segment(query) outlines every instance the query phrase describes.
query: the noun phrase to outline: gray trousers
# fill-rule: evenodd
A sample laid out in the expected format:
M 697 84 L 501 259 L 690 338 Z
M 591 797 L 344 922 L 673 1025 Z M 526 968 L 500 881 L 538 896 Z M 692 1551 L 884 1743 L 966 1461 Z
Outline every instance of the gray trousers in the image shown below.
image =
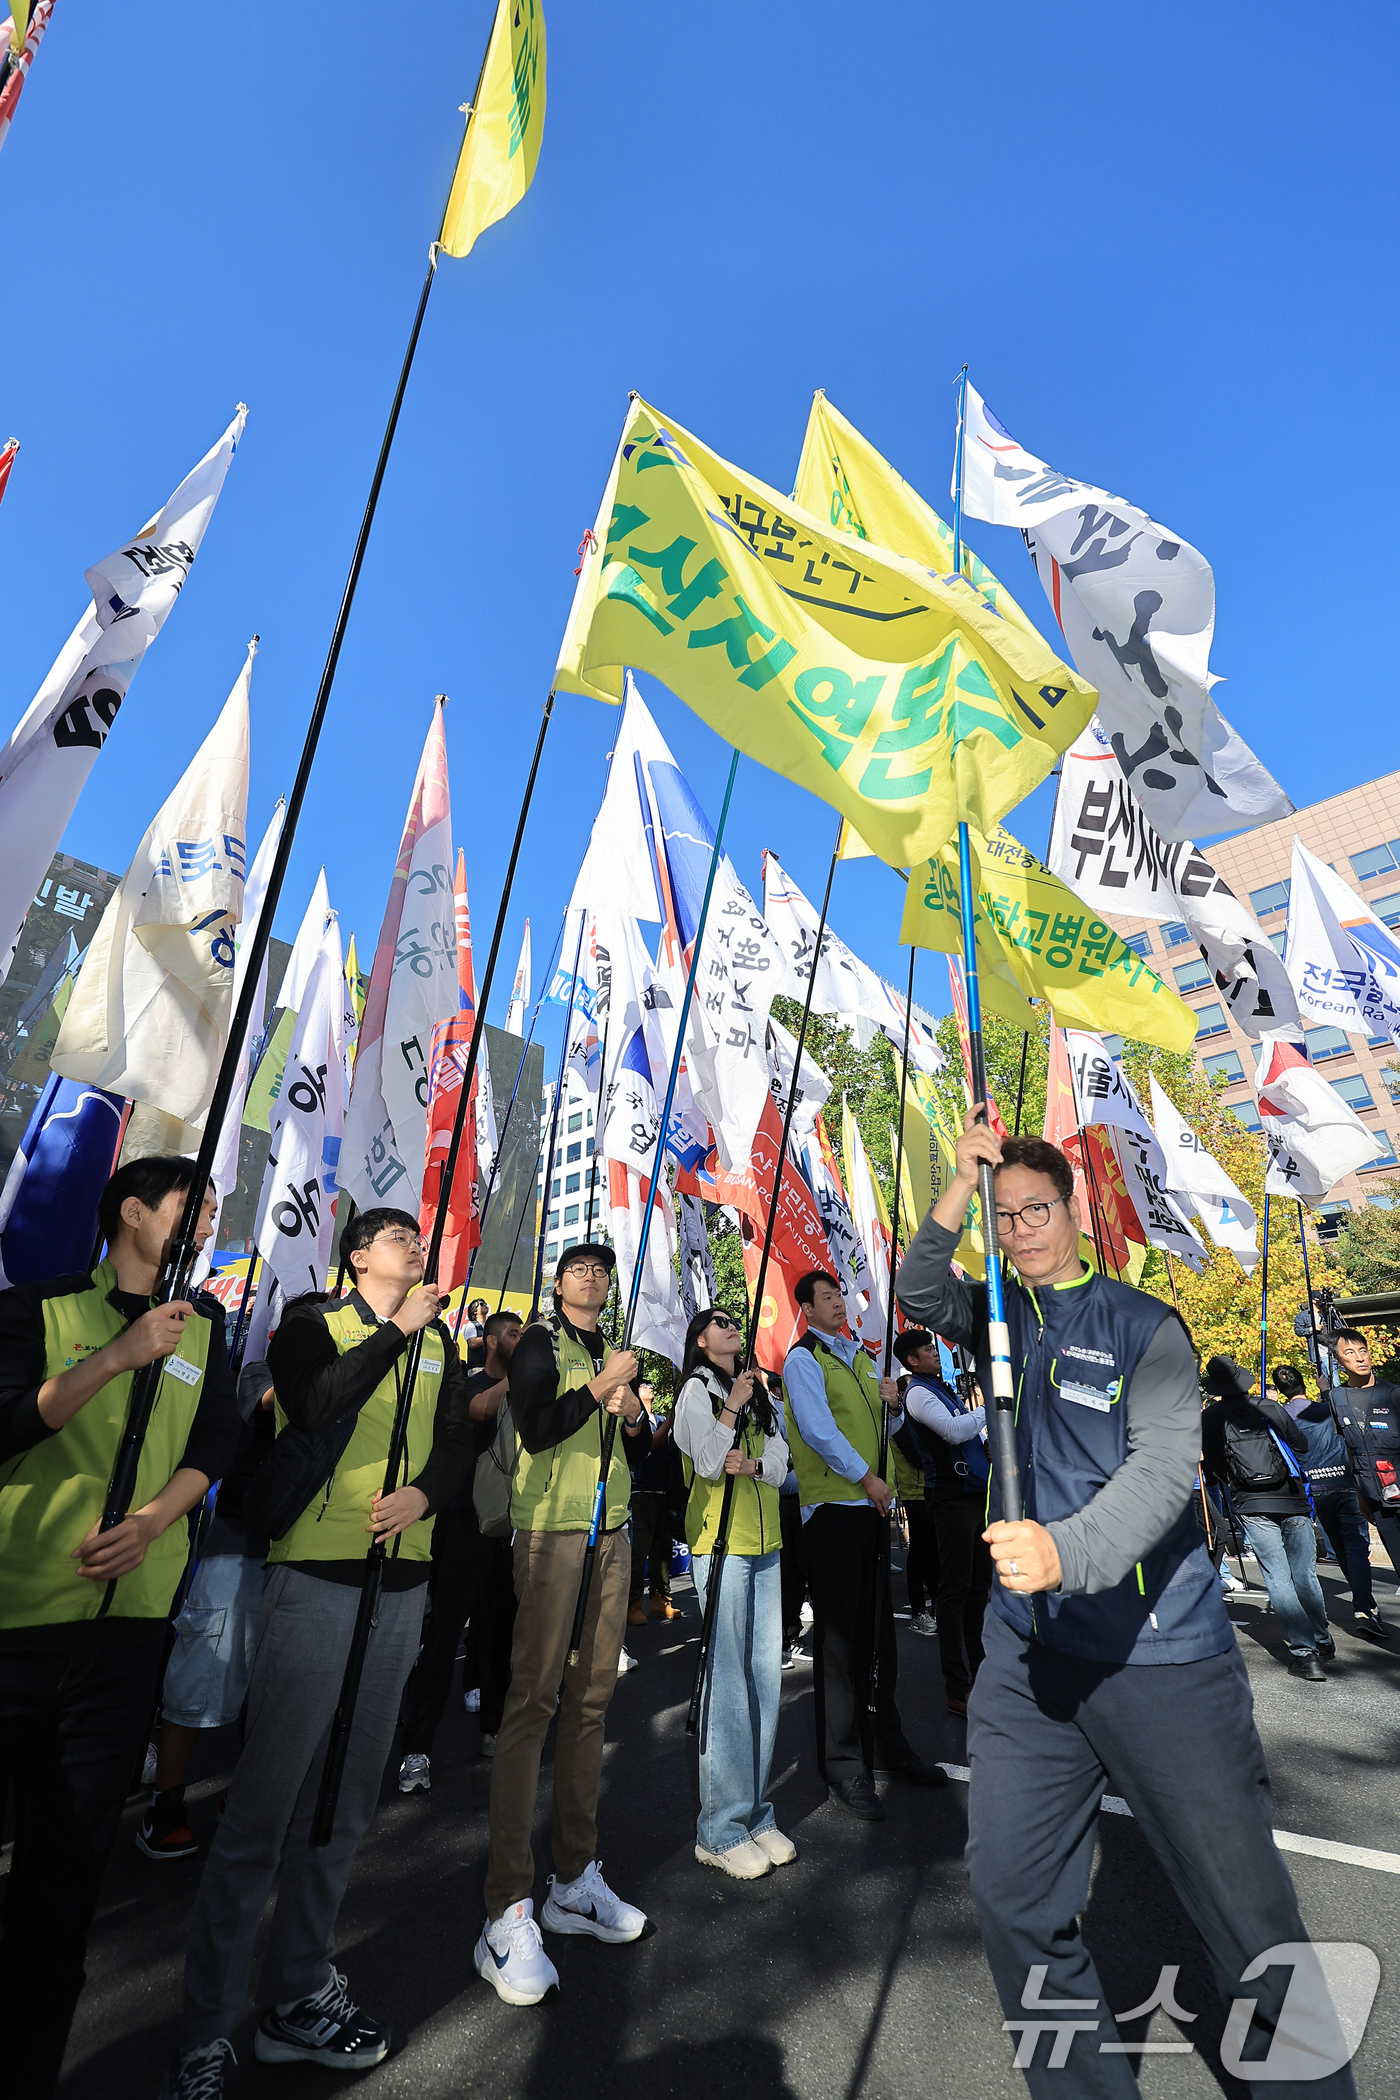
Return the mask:
M 427 1587 L 382 1596 L 367 1651 L 330 1846 L 311 1850 L 308 1840 L 326 1749 L 358 1606 L 359 1590 L 275 1566 L 266 1575 L 249 1690 L 246 1738 L 203 1875 L 188 1932 L 184 2008 L 179 2044 L 182 2053 L 231 2035 L 247 1998 L 254 1946 L 268 1897 L 281 1869 L 278 1900 L 255 1999 L 263 2008 L 312 1995 L 328 1981 L 338 1913 L 359 1842 L 373 1815 L 407 1677 L 416 1658 Z

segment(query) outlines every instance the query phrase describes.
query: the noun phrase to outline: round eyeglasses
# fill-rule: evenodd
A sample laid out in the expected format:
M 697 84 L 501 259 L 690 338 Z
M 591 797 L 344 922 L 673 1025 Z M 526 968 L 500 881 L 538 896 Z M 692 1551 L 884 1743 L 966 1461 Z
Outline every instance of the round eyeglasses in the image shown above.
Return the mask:
M 1046 1225 L 1056 1204 L 1063 1204 L 1066 1199 L 1058 1197 L 1047 1202 L 1041 1201 L 1027 1203 L 1016 1211 L 998 1209 L 995 1214 L 1000 1237 L 1012 1237 L 1019 1226 L 1028 1232 L 1038 1231 Z

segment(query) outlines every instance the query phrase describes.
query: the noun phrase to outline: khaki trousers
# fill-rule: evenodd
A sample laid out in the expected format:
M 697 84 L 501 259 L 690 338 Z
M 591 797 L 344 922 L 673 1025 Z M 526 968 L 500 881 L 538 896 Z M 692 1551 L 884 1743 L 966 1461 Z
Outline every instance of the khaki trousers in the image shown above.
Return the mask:
M 514 1581 L 518 1605 L 511 1659 L 511 1683 L 497 1740 L 490 1799 L 490 1854 L 484 1891 L 488 1917 L 498 1919 L 510 1905 L 532 1895 L 535 1871 L 531 1842 L 541 1755 L 562 1683 L 553 1774 L 552 1850 L 555 1872 L 561 1883 L 574 1880 L 596 1856 L 596 1819 L 606 1711 L 616 1685 L 628 1603 L 631 1549 L 625 1528 L 599 1537 L 579 1660 L 573 1668 L 565 1665 L 587 1539 L 585 1532 L 517 1532 L 514 1543 Z

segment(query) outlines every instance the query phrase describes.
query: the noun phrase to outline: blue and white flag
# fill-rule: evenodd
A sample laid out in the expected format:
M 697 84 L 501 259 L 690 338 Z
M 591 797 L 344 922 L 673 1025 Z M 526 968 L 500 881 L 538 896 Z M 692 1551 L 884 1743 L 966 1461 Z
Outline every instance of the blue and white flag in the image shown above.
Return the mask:
M 61 1275 L 86 1272 L 91 1265 L 97 1233 L 97 1202 L 114 1166 L 125 1103 L 120 1096 L 51 1074 L 31 1117 L 0 1194 L 0 1289 Z
M 1301 1012 L 1309 1021 L 1370 1037 L 1388 1034 L 1400 1044 L 1400 940 L 1334 871 L 1294 838 L 1285 964 Z
M 324 930 L 322 948 L 304 988 L 281 1089 L 271 1112 L 269 1157 L 258 1208 L 254 1239 L 287 1299 L 326 1288 L 345 1109 L 343 1066 L 337 1039 L 341 1016 L 344 961 L 337 917 L 332 913 Z
M 1163 1090 L 1154 1074 L 1150 1074 L 1153 1124 L 1165 1158 L 1164 1186 L 1178 1199 L 1181 1210 L 1198 1215 L 1214 1243 L 1234 1253 L 1246 1275 L 1251 1274 L 1259 1258 L 1255 1212 Z

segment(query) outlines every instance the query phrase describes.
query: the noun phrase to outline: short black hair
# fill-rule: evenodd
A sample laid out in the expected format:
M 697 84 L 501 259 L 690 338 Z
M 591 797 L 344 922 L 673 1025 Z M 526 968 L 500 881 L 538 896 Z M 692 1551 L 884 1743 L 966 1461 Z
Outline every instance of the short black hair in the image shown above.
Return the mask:
M 503 1331 L 507 1327 L 512 1325 L 519 1326 L 523 1324 L 519 1313 L 503 1309 L 488 1315 L 483 1327 L 483 1338 L 489 1339 Z
M 1059 1147 L 1043 1139 L 1030 1136 L 1010 1136 L 1001 1141 L 1001 1159 L 997 1170 L 1019 1166 L 1028 1171 L 1042 1174 L 1051 1180 L 1059 1197 L 1067 1202 L 1074 1195 L 1074 1175 L 1069 1160 Z
M 839 1290 L 840 1286 L 838 1279 L 829 1272 L 822 1269 L 814 1269 L 802 1275 L 794 1286 L 793 1294 L 796 1304 L 810 1307 L 814 1303 L 815 1287 L 821 1281 Z
M 898 1334 L 893 1344 L 893 1353 L 907 1369 L 912 1355 L 936 1340 L 932 1332 L 924 1328 L 916 1327 L 907 1329 Z
M 477 1308 L 489 1311 L 489 1301 L 482 1296 L 468 1302 L 467 1311 L 474 1319 Z
M 1370 1344 L 1365 1335 L 1358 1330 L 1350 1327 L 1335 1327 L 1332 1332 L 1330 1341 L 1333 1346 L 1339 1342 L 1346 1341 L 1358 1343 L 1369 1351 Z
M 152 1155 L 131 1161 L 118 1168 L 104 1187 L 98 1203 L 98 1224 L 110 1249 L 122 1225 L 121 1205 L 133 1196 L 147 1209 L 156 1210 L 173 1191 L 188 1192 L 194 1177 L 194 1162 L 182 1156 Z
M 1286 1364 L 1275 1366 L 1271 1374 L 1271 1381 L 1277 1391 L 1296 1397 L 1306 1392 L 1306 1387 L 1302 1376 L 1294 1366 Z
M 391 1207 L 379 1207 L 364 1211 L 358 1211 L 344 1227 L 339 1240 L 339 1259 L 347 1271 L 354 1273 L 350 1257 L 354 1252 L 366 1250 L 381 1232 L 391 1227 L 407 1227 L 414 1235 L 419 1233 L 419 1219 L 403 1210 Z

